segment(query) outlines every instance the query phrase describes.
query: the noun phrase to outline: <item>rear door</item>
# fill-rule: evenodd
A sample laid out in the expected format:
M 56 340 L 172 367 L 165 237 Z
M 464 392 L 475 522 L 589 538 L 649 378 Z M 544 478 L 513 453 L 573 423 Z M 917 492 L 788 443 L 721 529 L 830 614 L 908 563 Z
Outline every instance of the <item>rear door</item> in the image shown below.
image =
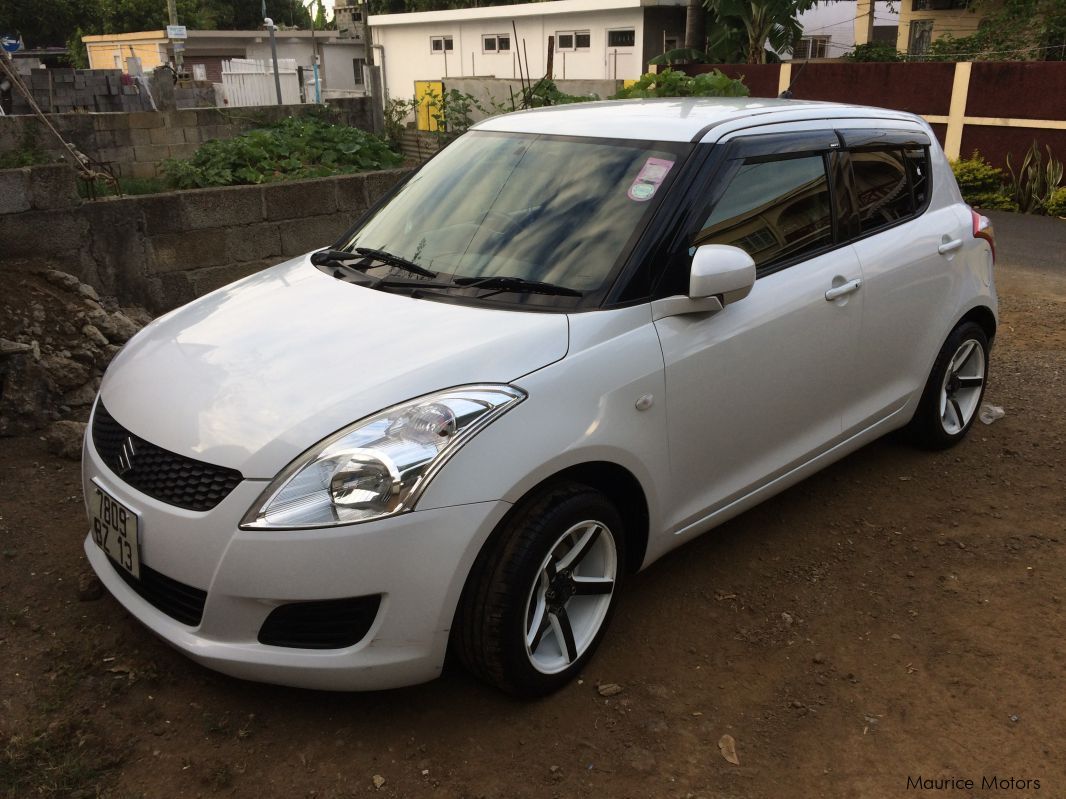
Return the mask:
M 843 411 L 854 396 L 852 368 L 861 319 L 861 292 L 848 289 L 861 275 L 853 250 L 842 241 L 833 210 L 840 196 L 834 177 L 838 172 L 838 138 L 829 130 L 800 134 L 745 137 L 732 142 L 714 177 L 705 184 L 702 208 L 684 239 L 685 248 L 671 259 L 671 270 L 660 296 L 685 292 L 691 255 L 700 243 L 730 244 L 746 250 L 757 263 L 757 279 L 750 295 L 714 314 L 667 317 L 655 322 L 664 354 L 675 525 L 679 532 L 827 449 L 841 437 Z
M 931 201 L 933 193 L 929 138 L 920 130 L 853 129 L 840 131 L 853 193 L 854 215 L 845 222 L 862 270 L 863 317 L 855 368 L 855 384 L 859 394 L 844 416 L 844 430 L 859 430 L 901 410 L 914 393 L 923 389 L 929 365 L 942 343 L 939 339 L 952 309 L 952 266 L 969 231 L 968 218 L 950 203 L 937 207 Z

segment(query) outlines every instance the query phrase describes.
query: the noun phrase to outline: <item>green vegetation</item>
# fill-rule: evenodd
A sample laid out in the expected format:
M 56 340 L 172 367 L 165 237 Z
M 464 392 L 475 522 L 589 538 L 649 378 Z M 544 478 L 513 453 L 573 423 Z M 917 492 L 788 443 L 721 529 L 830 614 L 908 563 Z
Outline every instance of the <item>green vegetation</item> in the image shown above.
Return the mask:
M 618 92 L 612 99 L 623 99 L 665 97 L 711 96 L 718 97 L 742 97 L 750 94 L 742 78 L 733 79 L 716 69 L 711 72 L 692 76 L 668 68 L 658 73 L 646 73 L 633 85 Z
M 977 60 L 994 61 L 1045 60 L 1066 60 L 1066 4 L 1059 0 L 975 0 L 972 9 L 983 16 L 977 31 L 968 36 L 960 37 L 945 35 L 933 41 L 926 59 L 948 61 Z
M 842 59 L 854 62 L 898 62 L 903 60 L 903 54 L 898 51 L 894 44 L 885 42 L 871 42 L 858 45 L 850 52 L 843 55 Z
M 1061 217 L 1066 217 L 1066 187 L 1062 187 L 1055 190 L 1051 195 L 1046 205 L 1046 210 L 1049 215 Z
M 179 189 L 263 183 L 278 181 L 329 176 L 398 166 L 403 160 L 383 139 L 359 129 L 331 124 L 320 118 L 288 118 L 273 126 L 250 131 L 232 139 L 206 142 L 190 160 L 169 159 L 163 163 L 163 171 L 169 185 Z
M 1063 164 L 1052 156 L 1050 148 L 1046 148 L 1047 156 L 1046 163 L 1035 140 L 1021 161 L 1021 165 L 1015 171 L 1010 154 L 1007 158 L 1008 171 L 992 167 L 976 150 L 969 159 L 961 159 L 952 163 L 952 168 L 964 199 L 972 206 L 986 210 L 1002 210 L 1034 214 L 1063 215 L 1066 211 L 1066 187 L 1059 188 L 1063 177 Z
M 1062 181 L 1064 168 L 1062 163 L 1052 156 L 1050 146 L 1046 146 L 1047 154 L 1047 164 L 1043 163 L 1042 154 L 1035 140 L 1023 159 L 1016 173 L 1009 154 L 1006 159 L 1012 197 L 1023 213 L 1043 213 L 1048 202 Z
M 134 178 L 118 178 L 119 189 L 117 192 L 114 186 L 104 180 L 96 180 L 91 188 L 84 180 L 78 180 L 78 193 L 83 198 L 95 198 L 125 195 L 141 195 L 152 194 L 167 191 L 169 187 L 166 181 L 161 178 Z
M 975 150 L 971 157 L 952 162 L 952 168 L 964 200 L 972 206 L 986 210 L 996 210 L 1017 211 L 1018 207 L 1005 188 L 1005 172 L 992 166 Z

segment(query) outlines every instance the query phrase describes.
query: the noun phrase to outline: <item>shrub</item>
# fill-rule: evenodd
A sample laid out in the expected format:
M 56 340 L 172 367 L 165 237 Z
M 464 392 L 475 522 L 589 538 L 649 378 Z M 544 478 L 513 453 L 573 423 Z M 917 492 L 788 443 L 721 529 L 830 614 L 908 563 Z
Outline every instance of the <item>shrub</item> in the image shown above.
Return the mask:
M 857 62 L 898 62 L 904 60 L 901 54 L 894 45 L 886 42 L 871 42 L 858 45 L 851 52 L 843 54 L 842 59 Z
M 665 97 L 710 96 L 733 97 L 749 96 L 749 91 L 742 78 L 732 79 L 717 69 L 710 72 L 692 76 L 670 69 L 665 69 L 658 73 L 646 73 L 632 86 L 621 90 L 611 99 L 623 99 Z
M 1018 211 L 1018 204 L 1010 195 L 1005 185 L 1006 177 L 1003 170 L 993 167 L 975 150 L 970 158 L 954 161 L 951 165 L 964 200 L 972 206 L 988 210 Z
M 1046 207 L 1047 213 L 1053 216 L 1066 217 L 1066 187 L 1062 187 L 1055 190 L 1047 202 Z
M 250 131 L 230 140 L 213 140 L 202 145 L 190 160 L 169 159 L 163 163 L 163 173 L 170 185 L 177 188 L 195 188 L 259 183 L 335 175 L 397 166 L 403 160 L 385 141 L 360 129 L 331 124 L 322 118 L 288 118 L 274 126 Z
M 1053 193 L 1061 183 L 1064 171 L 1063 163 L 1053 157 L 1050 146 L 1046 146 L 1047 160 L 1046 165 L 1036 140 L 1026 153 L 1019 168 L 1015 171 L 1010 154 L 1007 155 L 1007 169 L 1010 176 L 1009 184 L 1012 197 L 1024 213 L 1043 213 Z

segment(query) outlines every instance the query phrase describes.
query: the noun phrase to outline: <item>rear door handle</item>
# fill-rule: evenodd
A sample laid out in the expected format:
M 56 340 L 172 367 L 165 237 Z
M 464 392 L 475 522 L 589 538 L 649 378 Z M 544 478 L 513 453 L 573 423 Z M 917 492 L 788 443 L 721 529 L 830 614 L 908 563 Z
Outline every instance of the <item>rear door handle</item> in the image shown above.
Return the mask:
M 964 242 L 960 239 L 949 241 L 942 244 L 938 247 L 938 254 L 944 255 L 954 251 L 962 247 Z
M 856 291 L 862 286 L 862 278 L 857 278 L 836 287 L 830 289 L 825 292 L 825 300 L 832 301 L 846 295 Z

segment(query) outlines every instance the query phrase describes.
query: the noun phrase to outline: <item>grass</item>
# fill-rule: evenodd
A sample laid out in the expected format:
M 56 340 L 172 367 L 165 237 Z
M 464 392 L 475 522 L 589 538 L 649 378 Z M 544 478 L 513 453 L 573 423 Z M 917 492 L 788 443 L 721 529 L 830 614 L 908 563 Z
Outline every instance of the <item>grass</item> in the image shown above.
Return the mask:
M 0 795 L 7 797 L 40 797 L 47 799 L 77 795 L 96 796 L 101 781 L 109 771 L 121 762 L 115 751 L 86 729 L 77 720 L 65 719 L 51 724 L 46 728 L 29 735 L 0 735 Z
M 122 195 L 142 195 L 158 193 L 172 190 L 163 178 L 118 178 L 119 185 Z M 102 180 L 96 180 L 94 188 L 96 197 L 104 197 L 119 196 L 111 185 Z M 78 181 L 78 191 L 81 197 L 89 198 L 89 186 L 83 181 Z

